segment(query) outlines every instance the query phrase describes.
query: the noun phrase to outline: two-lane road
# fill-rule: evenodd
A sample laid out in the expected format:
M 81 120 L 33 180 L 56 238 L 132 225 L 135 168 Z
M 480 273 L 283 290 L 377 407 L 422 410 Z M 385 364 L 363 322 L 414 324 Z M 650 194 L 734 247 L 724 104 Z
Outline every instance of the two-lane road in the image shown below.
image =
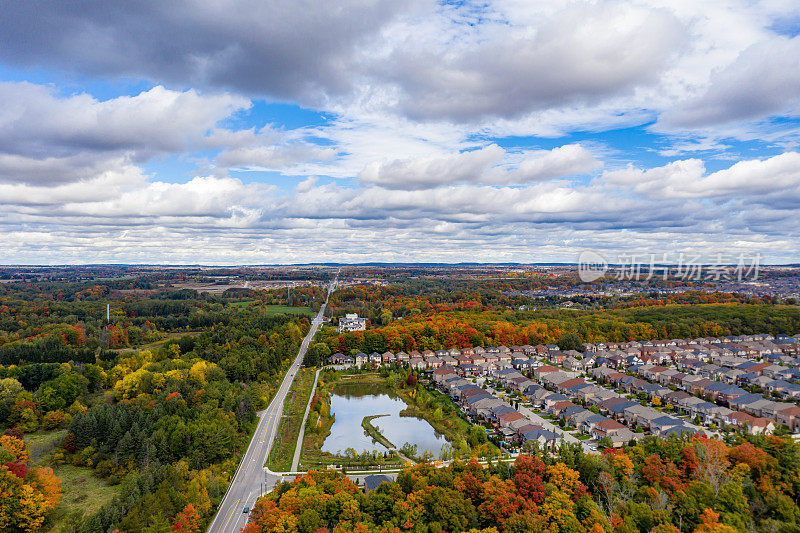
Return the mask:
M 278 478 L 271 476 L 269 480 L 265 474 L 264 466 L 278 430 L 284 407 L 284 403 L 308 347 L 322 321 L 328 298 L 321 307 L 319 312 L 312 322 L 311 328 L 302 343 L 296 358 L 287 372 L 276 394 L 268 407 L 259 413 L 259 422 L 244 457 L 218 510 L 208 529 L 210 533 L 227 532 L 238 532 L 247 522 L 248 515 L 243 512 L 244 507 L 252 508 L 261 493 L 264 482 L 269 490 Z M 336 278 L 328 289 L 328 296 L 336 287 Z

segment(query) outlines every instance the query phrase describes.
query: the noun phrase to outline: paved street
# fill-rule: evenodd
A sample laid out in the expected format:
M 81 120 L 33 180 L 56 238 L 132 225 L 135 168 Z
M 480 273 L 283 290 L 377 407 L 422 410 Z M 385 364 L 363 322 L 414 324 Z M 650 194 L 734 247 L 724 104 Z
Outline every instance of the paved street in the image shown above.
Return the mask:
M 519 404 L 518 411 L 535 424 L 541 425 L 546 430 L 563 435 L 565 441 L 569 443 L 581 445 L 585 453 L 597 453 L 596 449 L 592 449 L 593 444 L 586 441 L 582 441 L 551 422 L 551 421 L 542 417 L 531 409 Z M 493 389 L 487 382 L 487 391 L 499 398 L 501 393 Z
M 312 322 L 311 328 L 302 343 L 296 358 L 287 372 L 276 394 L 267 408 L 259 413 L 259 422 L 243 459 L 226 495 L 208 529 L 210 533 L 225 532 L 238 532 L 247 522 L 247 515 L 242 511 L 246 507 L 252 508 L 261 493 L 269 491 L 280 478 L 267 472 L 264 467 L 277 432 L 284 407 L 284 403 L 296 375 L 301 366 L 304 355 L 322 320 L 328 298 L 321 307 L 319 312 Z M 335 289 L 336 279 L 328 288 L 328 296 Z

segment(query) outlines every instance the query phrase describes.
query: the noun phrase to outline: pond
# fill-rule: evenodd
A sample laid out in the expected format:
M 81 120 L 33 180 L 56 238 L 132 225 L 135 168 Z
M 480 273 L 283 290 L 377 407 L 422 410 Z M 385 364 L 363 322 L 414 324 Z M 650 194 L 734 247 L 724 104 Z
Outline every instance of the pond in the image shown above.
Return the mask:
M 342 455 L 347 448 L 354 448 L 356 452 L 369 451 L 386 452 L 385 447 L 371 438 L 361 425 L 363 418 L 372 415 L 390 415 L 373 419 L 372 424 L 392 443 L 399 448 L 406 442 L 418 445 L 418 456 L 428 451 L 438 458 L 442 447 L 446 442 L 443 436 L 435 431 L 426 421 L 412 417 L 401 417 L 400 412 L 407 407 L 403 401 L 385 394 L 373 394 L 358 396 L 333 394 L 331 398 L 331 413 L 336 415 L 330 434 L 323 443 L 322 451 Z

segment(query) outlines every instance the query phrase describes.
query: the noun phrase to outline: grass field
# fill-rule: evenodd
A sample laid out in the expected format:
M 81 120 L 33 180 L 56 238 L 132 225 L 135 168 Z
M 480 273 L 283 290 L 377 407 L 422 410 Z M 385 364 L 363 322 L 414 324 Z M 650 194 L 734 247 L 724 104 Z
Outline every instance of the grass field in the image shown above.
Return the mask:
M 69 526 L 82 516 L 92 514 L 109 501 L 122 490 L 120 485 L 112 486 L 94 475 L 92 469 L 63 464 L 52 467 L 55 474 L 61 481 L 62 496 L 60 502 L 53 512 L 51 518 L 44 526 L 43 531 L 58 533 L 69 530 Z M 30 460 L 40 466 L 49 466 L 51 462 L 51 455 L 54 450 L 63 440 L 67 430 L 55 430 L 53 431 L 42 431 L 25 435 L 24 439 L 30 452 Z
M 66 434 L 66 430 L 57 430 L 53 431 L 43 431 L 24 435 L 24 440 L 30 453 L 30 460 L 35 463 L 45 465 L 49 464 L 49 456 L 53 449 L 61 443 Z
M 268 305 L 264 308 L 267 315 L 270 316 L 281 314 L 292 314 L 296 315 L 303 314 L 313 315 L 314 314 L 311 308 L 305 307 L 294 307 L 279 305 Z
M 281 421 L 269 458 L 269 468 L 277 472 L 288 471 L 291 467 L 294 451 L 296 447 L 299 431 L 314 381 L 316 370 L 312 368 L 302 368 L 298 374 L 287 397 L 284 407 L 284 415 Z
M 54 468 L 54 472 L 61 480 L 62 495 L 60 503 L 53 512 L 52 528 L 48 531 L 55 533 L 67 531 L 69 526 L 79 517 L 92 515 L 102 506 L 112 500 L 121 491 L 121 485 L 112 486 L 94 475 L 92 469 L 66 465 L 59 465 Z

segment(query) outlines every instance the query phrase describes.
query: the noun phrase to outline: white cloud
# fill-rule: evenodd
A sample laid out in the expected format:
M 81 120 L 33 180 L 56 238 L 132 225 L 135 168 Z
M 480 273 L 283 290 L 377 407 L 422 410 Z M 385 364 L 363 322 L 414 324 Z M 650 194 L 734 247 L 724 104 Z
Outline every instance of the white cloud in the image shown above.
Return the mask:
M 795 255 L 800 199 L 800 155 L 793 144 L 800 136 L 792 121 L 769 120 L 798 114 L 798 38 L 776 34 L 776 23 L 796 10 L 796 2 L 663 0 L 534 2 L 510 0 L 452 5 L 426 1 L 349 0 L 346 5 L 277 2 L 228 6 L 192 1 L 178 5 L 107 4 L 103 10 L 59 3 L 20 3 L 4 10 L 2 64 L 76 73 L 75 79 L 146 79 L 156 86 L 137 95 L 103 99 L 30 83 L 0 82 L 0 233 L 6 261 L 279 262 L 335 260 L 570 260 L 579 249 L 765 247 Z M 235 114 L 251 106 L 250 97 L 310 105 L 334 117 L 321 125 L 293 130 L 251 122 L 242 130 L 228 125 L 263 116 Z M 648 131 L 668 137 L 623 151 L 593 140 L 591 133 L 652 123 Z M 736 155 L 738 138 L 784 146 L 786 154 L 743 160 L 722 170 L 709 171 L 711 158 Z M 299 177 L 295 188 L 243 182 L 227 175 L 229 170 L 268 170 Z M 503 149 L 495 137 L 522 136 L 523 144 L 536 145 L 536 136 L 557 138 L 578 131 L 581 144 L 567 139 L 554 149 Z M 158 156 L 207 165 L 193 179 L 144 166 Z M 619 167 L 659 148 L 661 157 L 693 156 L 652 168 Z
M 589 151 L 580 145 L 566 145 L 550 150 L 526 151 L 519 155 L 511 154 L 494 143 L 479 149 L 457 153 L 440 154 L 410 159 L 371 163 L 358 175 L 361 181 L 395 189 L 422 189 L 457 183 L 479 183 L 500 185 L 509 184 L 522 184 L 582 174 L 597 168 L 600 164 Z
M 759 119 L 774 114 L 800 114 L 800 63 L 797 59 L 800 55 L 800 37 L 789 38 L 777 36 L 770 39 L 759 42 L 742 51 L 735 61 L 712 74 L 708 87 L 699 95 L 683 102 L 674 110 L 667 111 L 661 119 L 664 127 L 700 127 L 743 120 Z
M 44 66 L 96 77 L 130 76 L 183 87 L 190 86 L 302 103 L 332 110 L 360 110 L 348 118 L 392 113 L 425 121 L 447 121 L 513 130 L 520 120 L 535 131 L 559 131 L 582 126 L 590 116 L 606 125 L 619 123 L 620 117 L 646 119 L 679 105 L 674 124 L 696 124 L 709 120 L 724 121 L 781 108 L 791 97 L 797 66 L 790 61 L 796 54 L 796 40 L 778 36 L 772 28 L 797 13 L 792 2 L 729 0 L 711 3 L 676 0 L 522 2 L 514 0 L 451 4 L 429 1 L 350 0 L 343 6 L 309 2 L 239 2 L 224 6 L 197 0 L 169 6 L 106 2 L 104 10 L 55 2 L 23 3 L 6 10 L 0 38 L 7 45 L 0 50 L 0 59 L 11 64 L 39 68 Z M 763 103 L 747 95 L 740 81 L 756 68 L 760 74 L 743 80 L 764 79 L 770 88 Z M 728 105 L 718 100 L 731 90 L 745 106 Z M 106 10 L 121 14 L 116 17 L 105 16 Z
M 601 167 L 601 162 L 596 159 L 589 150 L 578 144 L 569 144 L 546 151 L 534 151 L 526 154 L 524 158 L 514 167 L 504 172 L 491 172 L 485 183 L 526 183 L 536 181 L 540 181 L 583 174 Z
M 133 190 L 126 191 L 118 196 L 92 202 L 77 201 L 64 203 L 61 211 L 74 215 L 83 215 L 112 218 L 127 217 L 184 217 L 188 216 L 201 217 L 224 218 L 244 212 L 254 213 L 260 209 L 272 187 L 255 184 L 244 184 L 239 180 L 232 178 L 196 177 L 185 183 L 176 183 L 152 182 Z
M 234 167 L 252 170 L 288 170 L 300 163 L 328 161 L 336 157 L 337 151 L 332 148 L 326 148 L 305 144 L 289 144 L 291 145 L 252 146 L 223 151 L 216 160 L 217 164 L 224 167 Z
M 59 97 L 48 87 L 26 83 L 0 82 L 0 152 L 40 157 L 66 156 L 83 151 L 125 151 L 146 154 L 181 151 L 198 141 L 221 120 L 237 110 L 249 107 L 249 101 L 241 97 L 229 95 L 201 95 L 192 90 L 182 92 L 170 90 L 158 86 L 134 96 L 122 96 L 102 102 L 86 94 L 64 97 Z
M 479 181 L 482 175 L 492 166 L 498 164 L 505 154 L 505 150 L 496 145 L 491 145 L 481 149 L 453 154 L 429 156 L 407 160 L 396 160 L 383 163 L 375 162 L 367 166 L 359 176 L 362 181 L 374 183 L 393 188 L 426 188 L 442 184 L 464 182 L 474 182 Z
M 610 184 L 629 187 L 637 194 L 651 198 L 714 198 L 747 195 L 753 200 L 775 193 L 797 192 L 800 187 L 800 152 L 787 152 L 762 160 L 747 160 L 738 162 L 726 169 L 707 174 L 704 162 L 698 159 L 679 160 L 660 167 L 644 170 L 631 167 L 623 170 L 612 171 L 604 174 L 601 180 Z
M 560 7 L 528 8 L 537 15 L 517 22 L 514 9 L 500 14 L 505 20 L 470 27 L 468 32 L 457 26 L 445 29 L 460 45 L 410 37 L 389 56 L 393 71 L 387 74 L 402 91 L 398 105 L 405 113 L 418 118 L 443 118 L 467 122 L 481 116 L 519 116 L 533 110 L 581 101 L 595 102 L 622 92 L 627 93 L 640 84 L 654 82 L 667 61 L 678 49 L 686 31 L 685 26 L 668 10 L 616 2 L 564 2 Z
M 146 182 L 146 177 L 138 167 L 129 164 L 123 160 L 103 161 L 106 170 L 96 170 L 78 180 L 67 180 L 53 184 L 48 180 L 47 184 L 29 184 L 19 180 L 15 183 L 0 183 L 0 205 L 5 205 L 7 209 L 14 206 L 29 205 L 48 206 L 46 210 L 52 210 L 53 206 L 60 206 L 65 203 L 101 201 L 119 196 L 124 191 L 144 186 Z

